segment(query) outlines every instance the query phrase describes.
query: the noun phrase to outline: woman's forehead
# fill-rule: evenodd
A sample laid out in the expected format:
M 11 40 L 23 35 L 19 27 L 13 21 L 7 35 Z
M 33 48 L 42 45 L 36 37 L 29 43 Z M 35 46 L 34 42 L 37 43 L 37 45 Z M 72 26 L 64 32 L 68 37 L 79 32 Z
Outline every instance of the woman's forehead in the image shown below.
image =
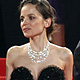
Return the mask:
M 26 4 L 28 5 L 23 6 L 21 10 L 21 16 L 22 14 L 25 15 L 29 15 L 29 14 L 42 16 L 38 10 L 36 9 L 36 5 L 30 4 Z

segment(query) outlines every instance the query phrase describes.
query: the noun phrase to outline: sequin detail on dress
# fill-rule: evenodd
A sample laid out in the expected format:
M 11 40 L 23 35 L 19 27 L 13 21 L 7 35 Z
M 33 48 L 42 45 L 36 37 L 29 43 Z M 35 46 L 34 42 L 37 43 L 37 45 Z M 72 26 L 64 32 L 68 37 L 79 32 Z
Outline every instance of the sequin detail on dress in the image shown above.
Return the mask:
M 64 80 L 64 71 L 59 68 L 59 67 L 54 66 L 50 66 L 42 70 L 38 78 L 38 80 Z M 33 77 L 33 75 L 29 72 L 31 71 L 24 67 L 19 67 L 13 71 L 11 75 L 11 79 L 9 80 L 34 80 Z
M 64 80 L 64 71 L 59 68 L 59 67 L 54 66 L 50 66 L 42 70 L 38 79 L 39 80 Z
M 24 67 L 19 67 L 15 69 L 14 69 L 11 75 L 11 79 L 9 80 L 34 80 L 33 77 L 28 69 Z

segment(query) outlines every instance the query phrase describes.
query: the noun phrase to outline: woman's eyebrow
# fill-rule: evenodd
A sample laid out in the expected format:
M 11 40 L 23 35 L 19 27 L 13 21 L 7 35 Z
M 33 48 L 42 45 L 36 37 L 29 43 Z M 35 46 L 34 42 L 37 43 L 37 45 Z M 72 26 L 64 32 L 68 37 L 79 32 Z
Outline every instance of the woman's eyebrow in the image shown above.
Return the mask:
M 29 16 L 34 15 L 36 14 L 31 13 L 26 16 Z

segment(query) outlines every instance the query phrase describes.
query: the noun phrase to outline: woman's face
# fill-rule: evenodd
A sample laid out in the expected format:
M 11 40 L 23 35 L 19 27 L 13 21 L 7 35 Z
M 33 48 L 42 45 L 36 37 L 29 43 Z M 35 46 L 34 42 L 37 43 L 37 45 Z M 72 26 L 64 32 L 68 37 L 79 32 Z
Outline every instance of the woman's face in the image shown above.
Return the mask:
M 27 4 L 27 5 L 22 7 L 21 12 L 20 18 L 21 20 L 21 28 L 23 32 L 24 36 L 30 38 L 28 37 L 33 37 L 42 33 L 45 28 L 45 21 L 41 14 L 37 11 L 36 6 L 31 4 Z

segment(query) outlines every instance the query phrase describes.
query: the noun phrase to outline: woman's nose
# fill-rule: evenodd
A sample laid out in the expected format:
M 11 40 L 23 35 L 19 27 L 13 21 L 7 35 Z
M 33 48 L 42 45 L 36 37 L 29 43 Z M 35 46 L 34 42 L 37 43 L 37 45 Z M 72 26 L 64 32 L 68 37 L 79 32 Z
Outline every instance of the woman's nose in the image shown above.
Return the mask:
M 23 24 L 28 24 L 29 22 L 29 21 L 26 17 L 23 22 Z
M 21 22 L 21 25 L 22 29 L 24 25 L 25 26 L 29 24 L 29 20 L 26 18 Z

